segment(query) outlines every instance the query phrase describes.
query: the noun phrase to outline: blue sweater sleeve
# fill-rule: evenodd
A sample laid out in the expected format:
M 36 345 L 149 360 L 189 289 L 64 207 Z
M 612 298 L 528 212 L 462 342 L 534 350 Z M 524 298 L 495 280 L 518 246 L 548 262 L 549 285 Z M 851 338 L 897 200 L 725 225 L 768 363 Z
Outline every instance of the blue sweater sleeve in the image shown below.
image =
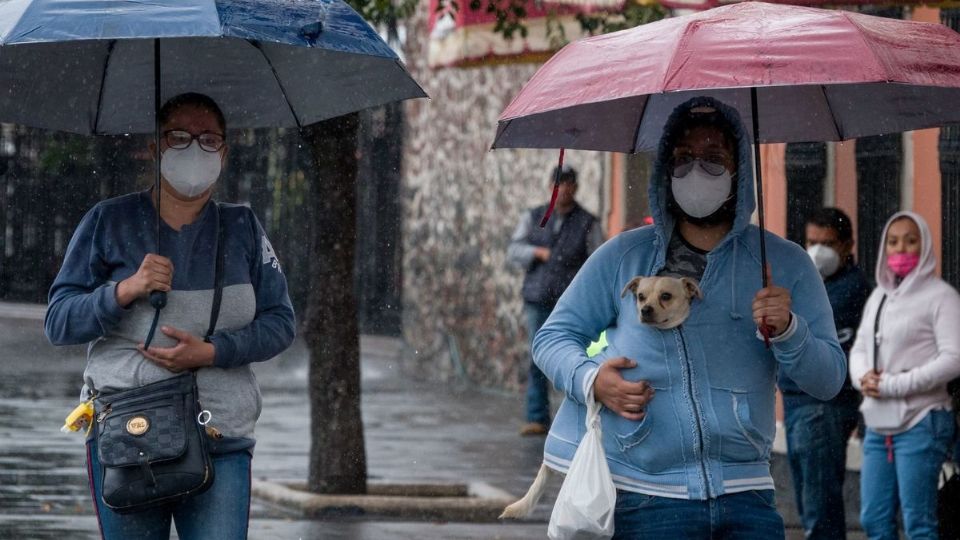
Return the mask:
M 277 258 L 262 227 L 253 212 L 249 211 L 249 221 L 252 225 L 251 234 L 254 238 L 254 251 L 251 261 L 250 275 L 256 298 L 256 311 L 253 321 L 245 327 L 233 330 L 216 332 L 210 337 L 215 349 L 214 366 L 222 368 L 236 367 L 251 363 L 269 360 L 290 346 L 295 336 L 295 316 L 288 294 L 287 283 Z
M 44 326 L 47 338 L 53 345 L 66 345 L 86 343 L 102 336 L 117 325 L 126 311 L 117 303 L 115 294 L 116 284 L 107 282 L 109 270 L 103 256 L 100 230 L 101 205 L 97 205 L 86 214 L 77 228 L 67 248 L 62 266 L 50 289 Z
M 604 330 L 616 321 L 619 308 L 618 291 L 614 291 L 621 254 L 621 240 L 617 237 L 603 245 L 590 256 L 561 297 L 551 314 L 534 339 L 533 354 L 535 363 L 553 383 L 555 387 L 579 403 L 585 403 L 583 383 L 588 374 L 600 364 L 586 355 L 586 348 Z
M 775 285 L 777 281 L 777 267 L 791 274 L 794 280 L 790 290 L 792 309 L 797 325 L 793 335 L 772 345 L 774 355 L 782 370 L 804 392 L 820 400 L 829 400 L 837 395 L 845 381 L 847 369 L 847 360 L 838 340 L 832 311 L 823 281 L 809 257 L 797 247 L 794 253 L 786 255 L 782 261 L 792 257 L 792 262 L 773 262 Z

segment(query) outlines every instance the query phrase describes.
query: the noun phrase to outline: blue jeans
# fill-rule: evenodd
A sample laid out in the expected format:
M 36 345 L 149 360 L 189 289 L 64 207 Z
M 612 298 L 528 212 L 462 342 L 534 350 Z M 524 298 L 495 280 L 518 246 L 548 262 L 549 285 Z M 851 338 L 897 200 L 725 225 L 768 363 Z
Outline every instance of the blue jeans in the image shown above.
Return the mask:
M 802 522 L 806 538 L 810 540 L 845 539 L 846 530 L 843 494 L 847 442 L 858 422 L 859 414 L 856 406 L 803 400 L 793 405 L 789 397 L 785 397 L 785 421 L 788 456 L 794 487 L 797 510 Z
M 97 454 L 96 441 L 92 439 L 87 442 L 88 473 L 102 538 L 106 540 L 123 539 L 152 540 L 168 540 L 170 536 L 171 518 L 175 523 L 180 540 L 241 540 L 246 538 L 249 518 L 251 457 L 250 452 L 242 451 L 212 455 L 216 479 L 212 486 L 205 492 L 173 505 L 168 505 L 130 514 L 117 514 L 104 505 L 101 496 L 101 469 Z
M 525 301 L 524 306 L 531 354 L 531 358 L 526 396 L 527 421 L 540 423 L 549 426 L 550 422 L 549 391 L 549 381 L 539 368 L 535 364 L 532 359 L 532 345 L 535 334 L 550 315 L 553 308 Z
M 614 540 L 683 540 L 783 540 L 785 536 L 784 523 L 775 506 L 773 490 L 759 490 L 740 492 L 706 500 L 693 500 L 666 498 L 618 490 L 615 512 L 615 529 Z
M 904 529 L 910 540 L 936 540 L 938 536 L 937 503 L 938 479 L 942 466 L 952 445 L 955 428 L 952 411 L 934 410 L 929 413 L 916 425 L 907 431 L 890 437 L 891 446 L 887 444 L 887 437 L 868 428 L 864 441 L 861 474 L 861 523 L 870 540 L 896 540 L 898 536 L 896 518 L 898 506 L 902 512 Z

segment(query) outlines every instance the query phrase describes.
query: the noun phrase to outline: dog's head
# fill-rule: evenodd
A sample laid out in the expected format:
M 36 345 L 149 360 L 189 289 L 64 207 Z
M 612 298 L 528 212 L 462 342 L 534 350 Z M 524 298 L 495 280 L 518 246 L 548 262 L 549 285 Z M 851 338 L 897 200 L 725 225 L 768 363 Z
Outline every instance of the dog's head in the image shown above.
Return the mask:
M 689 278 L 678 278 L 662 276 L 653 276 L 649 277 L 637 276 L 628 282 L 624 288 L 621 297 L 625 297 L 629 292 L 635 296 L 639 319 L 641 323 L 650 325 L 660 329 L 670 329 L 680 325 L 689 315 L 690 305 L 694 297 L 703 299 L 703 295 L 696 281 Z

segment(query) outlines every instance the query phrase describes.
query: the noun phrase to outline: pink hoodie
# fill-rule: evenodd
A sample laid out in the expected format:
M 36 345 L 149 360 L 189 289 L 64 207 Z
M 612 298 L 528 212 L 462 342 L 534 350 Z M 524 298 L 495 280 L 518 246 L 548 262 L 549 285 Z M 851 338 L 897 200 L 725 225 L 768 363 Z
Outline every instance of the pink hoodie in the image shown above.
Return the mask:
M 928 226 L 921 216 L 912 212 L 898 212 L 889 219 L 884 227 L 876 271 L 877 287 L 868 299 L 850 356 L 849 366 L 852 383 L 859 391 L 860 380 L 874 365 L 874 329 L 878 307 L 882 298 L 886 296 L 876 334 L 880 342 L 877 365 L 881 373 L 880 398 L 865 397 L 860 408 L 867 426 L 881 434 L 896 434 L 906 431 L 922 420 L 930 410 L 952 408 L 945 386 L 951 379 L 960 376 L 960 293 L 936 275 L 936 257 L 933 251 L 931 234 Z M 922 239 L 919 263 L 897 287 L 894 273 L 887 266 L 885 239 L 891 223 L 901 217 L 909 217 L 917 223 Z

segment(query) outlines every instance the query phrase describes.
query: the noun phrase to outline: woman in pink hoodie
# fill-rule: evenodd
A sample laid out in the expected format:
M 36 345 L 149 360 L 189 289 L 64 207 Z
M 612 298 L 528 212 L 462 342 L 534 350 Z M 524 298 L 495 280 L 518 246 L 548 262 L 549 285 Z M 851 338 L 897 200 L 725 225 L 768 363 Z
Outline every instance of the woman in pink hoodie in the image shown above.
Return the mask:
M 876 270 L 877 286 L 868 300 L 850 357 L 851 382 L 865 397 L 861 407 L 867 429 L 864 441 L 861 475 L 861 523 L 870 539 L 898 539 L 896 516 L 898 507 L 902 510 L 904 529 L 911 540 L 939 538 L 936 505 L 939 472 L 948 455 L 955 433 L 955 425 L 946 384 L 960 373 L 960 296 L 954 288 L 937 276 L 931 234 L 924 219 L 913 212 L 898 212 L 886 224 Z

